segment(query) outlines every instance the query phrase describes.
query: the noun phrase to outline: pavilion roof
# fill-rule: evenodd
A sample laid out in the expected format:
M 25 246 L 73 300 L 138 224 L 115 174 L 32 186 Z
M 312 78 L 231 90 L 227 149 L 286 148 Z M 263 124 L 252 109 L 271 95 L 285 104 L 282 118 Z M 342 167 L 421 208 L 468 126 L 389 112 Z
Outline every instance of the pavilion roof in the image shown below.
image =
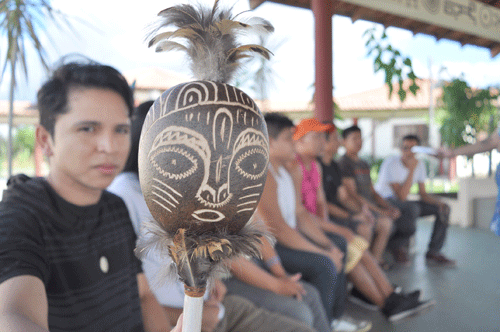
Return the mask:
M 416 34 L 424 34 L 434 36 L 437 40 L 446 39 L 457 41 L 464 45 L 470 44 L 490 49 L 491 56 L 494 57 L 500 53 L 500 0 L 475 0 L 486 5 L 485 8 L 491 8 L 491 11 L 479 9 L 474 7 L 475 12 L 474 21 L 478 27 L 487 25 L 498 36 L 495 38 L 489 38 L 475 34 L 456 30 L 452 28 L 434 24 L 375 9 L 372 6 L 366 7 L 356 4 L 361 2 L 354 0 L 322 0 L 331 2 L 334 13 L 338 15 L 350 17 L 353 22 L 359 19 L 379 23 L 387 27 L 393 26 L 409 30 Z M 251 8 L 255 8 L 267 1 L 302 8 L 311 8 L 311 0 L 249 0 Z M 470 15 L 469 8 L 459 2 L 447 0 L 447 4 L 450 3 L 450 22 L 457 19 L 460 15 Z M 413 0 L 406 3 L 419 3 L 419 0 Z M 436 2 L 426 1 L 432 4 L 441 2 Z M 374 0 L 366 0 L 367 3 Z

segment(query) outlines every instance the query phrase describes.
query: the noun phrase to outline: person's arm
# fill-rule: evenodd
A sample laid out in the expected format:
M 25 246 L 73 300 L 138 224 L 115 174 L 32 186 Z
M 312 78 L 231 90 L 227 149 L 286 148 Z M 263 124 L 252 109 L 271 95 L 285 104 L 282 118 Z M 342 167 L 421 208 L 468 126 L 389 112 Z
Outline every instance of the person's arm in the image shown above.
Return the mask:
M 331 249 L 334 245 L 322 230 L 319 223 L 322 218 L 320 218 L 309 213 L 302 203 L 301 192 L 302 175 L 299 167 L 298 166 L 291 169 L 291 175 L 294 183 L 296 199 L 296 204 L 297 226 L 300 232 L 316 244 L 327 250 Z
M 349 219 L 352 216 L 350 212 L 343 208 L 335 204 L 329 203 L 327 201 L 327 207 L 329 215 L 333 216 L 334 217 L 345 219 Z
M 286 276 L 279 278 L 272 275 L 250 260 L 244 257 L 241 257 L 231 262 L 231 272 L 236 278 L 248 284 L 258 288 L 264 289 L 279 295 L 301 298 L 301 296 L 305 294 L 305 290 L 299 282 L 302 274 L 298 274 L 291 276 Z
M 143 320 L 145 331 L 170 331 L 171 325 L 164 311 L 158 302 L 155 296 L 150 289 L 149 285 L 145 276 L 144 273 L 138 273 L 137 276 L 137 280 Z
M 486 139 L 478 142 L 474 144 L 467 145 L 452 149 L 444 153 L 444 157 L 452 157 L 460 155 L 472 156 L 472 155 L 489 151 L 496 149 L 500 146 L 500 136 L 497 129 Z
M 261 246 L 261 250 L 262 258 L 265 264 L 273 275 L 278 278 L 287 276 L 287 274 L 276 251 L 269 241 L 265 238 L 261 238 L 262 245 Z
M 393 219 L 398 219 L 401 215 L 401 211 L 396 207 L 391 204 L 386 200 L 379 195 L 376 191 L 372 184 L 371 189 L 372 195 L 376 204 L 381 208 L 381 209 L 380 213 Z
M 318 188 L 316 206 L 317 204 L 317 213 L 318 217 L 319 217 L 325 220 L 325 221 L 328 220 L 328 215 L 329 217 L 327 203 L 324 189 L 323 184 L 323 174 L 322 169 L 318 162 L 314 161 L 314 162 L 318 171 L 319 177 L 319 184 Z
M 370 210 L 378 213 L 382 215 L 384 211 L 380 207 L 368 200 L 363 197 L 357 193 L 357 188 L 355 179 L 350 177 L 342 177 L 342 183 L 344 187 L 345 187 L 349 197 L 355 201 L 360 208 L 354 212 L 361 212 L 361 206 L 367 205 Z
M 340 270 L 342 269 L 342 264 L 343 254 L 336 245 L 332 243 L 330 239 L 326 235 L 321 228 L 319 224 L 319 218 L 313 214 L 309 213 L 302 203 L 301 194 L 302 173 L 297 165 L 292 171 L 291 175 L 295 189 L 296 212 L 297 220 L 297 226 L 300 232 L 303 234 L 316 245 L 321 247 L 334 263 L 336 267 Z
M 290 227 L 283 218 L 283 217 L 279 208 L 277 194 L 277 184 L 271 173 L 269 172 L 265 185 L 263 193 L 258 205 L 257 212 L 260 217 L 264 220 L 279 243 L 285 247 L 292 249 L 306 251 L 315 253 L 324 254 L 324 250 L 315 245 L 309 241 L 296 230 Z
M 5 281 L 0 284 L 0 331 L 16 331 L 37 332 L 48 331 L 48 302 L 44 284 L 38 277 L 26 275 L 11 278 Z
M 414 174 L 417 167 L 419 161 L 415 157 L 411 160 L 407 161 L 406 166 L 408 170 L 408 174 L 404 182 L 402 183 L 393 182 L 389 183 L 391 187 L 397 198 L 401 201 L 406 201 L 413 183 Z
M 319 223 L 320 227 L 324 232 L 328 232 L 338 234 L 346 238 L 348 242 L 352 241 L 354 238 L 354 233 L 347 228 L 337 225 L 330 221 L 328 213 L 328 205 L 327 203 L 323 185 L 323 181 L 320 181 L 318 189 L 317 200 L 318 211 Z M 319 175 L 321 180 L 323 175 L 321 169 L 318 164 Z

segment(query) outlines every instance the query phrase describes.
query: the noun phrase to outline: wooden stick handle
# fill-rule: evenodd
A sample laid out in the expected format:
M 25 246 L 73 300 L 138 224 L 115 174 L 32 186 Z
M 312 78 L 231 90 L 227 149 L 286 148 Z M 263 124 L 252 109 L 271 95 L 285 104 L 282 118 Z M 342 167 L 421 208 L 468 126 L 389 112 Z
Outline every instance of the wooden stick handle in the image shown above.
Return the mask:
M 201 328 L 203 305 L 204 301 L 203 296 L 197 297 L 193 297 L 187 294 L 185 294 L 184 300 L 183 315 L 182 332 L 200 332 Z

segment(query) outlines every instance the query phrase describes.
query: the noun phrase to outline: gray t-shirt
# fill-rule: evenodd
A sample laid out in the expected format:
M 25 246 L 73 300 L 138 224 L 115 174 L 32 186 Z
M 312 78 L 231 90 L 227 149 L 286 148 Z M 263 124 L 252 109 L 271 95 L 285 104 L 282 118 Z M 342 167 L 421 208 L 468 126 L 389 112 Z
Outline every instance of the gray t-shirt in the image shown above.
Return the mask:
M 373 200 L 373 196 L 371 190 L 372 184 L 370 176 L 370 166 L 364 161 L 360 159 L 356 161 L 350 158 L 346 154 L 339 160 L 339 165 L 341 172 L 342 177 L 350 178 L 354 178 L 356 185 L 358 194 L 364 197 L 369 200 Z

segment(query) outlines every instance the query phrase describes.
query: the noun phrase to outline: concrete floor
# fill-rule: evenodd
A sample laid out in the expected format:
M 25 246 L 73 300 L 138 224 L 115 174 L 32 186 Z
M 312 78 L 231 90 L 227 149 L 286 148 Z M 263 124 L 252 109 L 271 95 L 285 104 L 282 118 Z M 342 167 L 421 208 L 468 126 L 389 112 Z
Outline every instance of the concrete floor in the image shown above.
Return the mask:
M 449 227 L 447 242 L 443 250 L 446 255 L 457 260 L 457 268 L 447 268 L 431 266 L 427 266 L 424 257 L 432 228 L 432 222 L 420 220 L 418 224 L 416 239 L 415 253 L 410 267 L 394 267 L 387 272 L 391 282 L 401 285 L 406 290 L 422 289 L 423 299 L 432 298 L 438 303 L 433 308 L 417 316 L 408 318 L 395 323 L 390 323 L 384 319 L 380 312 L 369 311 L 349 302 L 347 310 L 347 314 L 357 318 L 371 319 L 373 326 L 372 331 L 387 331 L 458 332 L 483 331 L 487 332 L 500 331 L 500 238 L 488 231 L 476 229 L 465 229 L 454 226 Z

